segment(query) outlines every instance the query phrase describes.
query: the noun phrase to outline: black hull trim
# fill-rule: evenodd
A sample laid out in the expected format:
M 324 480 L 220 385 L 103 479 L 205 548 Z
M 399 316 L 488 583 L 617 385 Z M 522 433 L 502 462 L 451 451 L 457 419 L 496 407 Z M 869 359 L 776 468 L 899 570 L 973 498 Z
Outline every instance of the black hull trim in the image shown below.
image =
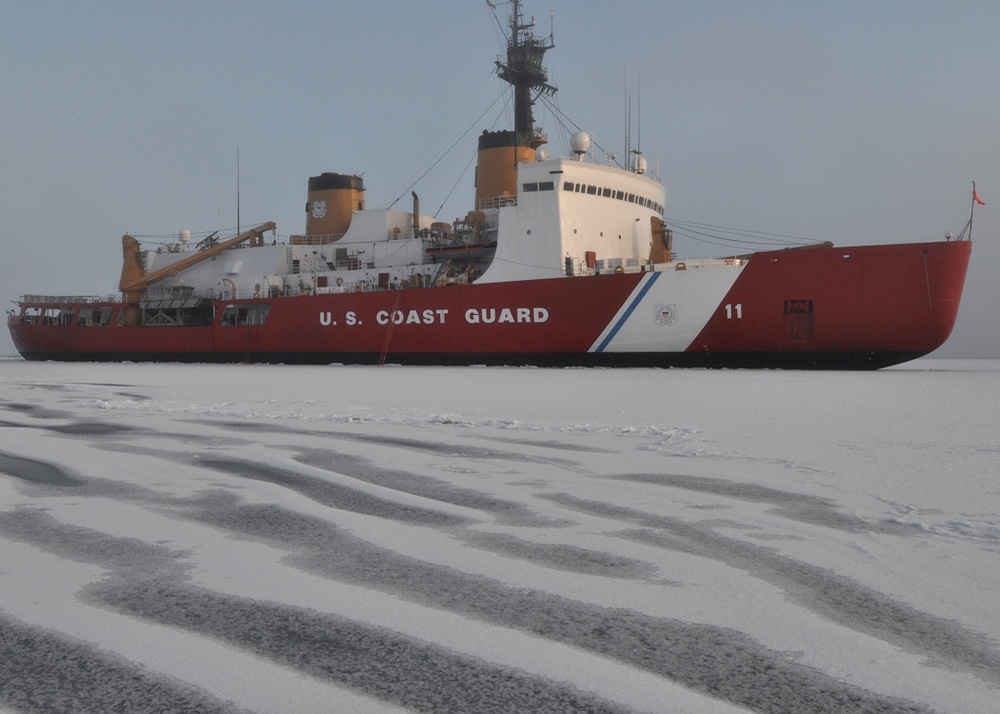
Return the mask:
M 905 351 L 879 352 L 861 351 L 857 352 L 811 352 L 667 353 L 494 353 L 388 353 L 386 364 L 429 366 L 499 366 L 661 368 L 835 370 L 874 370 L 923 357 L 927 351 Z M 329 364 L 378 364 L 380 355 L 373 353 L 321 353 L 299 352 L 243 353 L 74 353 L 23 353 L 24 359 L 35 361 L 98 362 L 241 363 L 324 365 Z

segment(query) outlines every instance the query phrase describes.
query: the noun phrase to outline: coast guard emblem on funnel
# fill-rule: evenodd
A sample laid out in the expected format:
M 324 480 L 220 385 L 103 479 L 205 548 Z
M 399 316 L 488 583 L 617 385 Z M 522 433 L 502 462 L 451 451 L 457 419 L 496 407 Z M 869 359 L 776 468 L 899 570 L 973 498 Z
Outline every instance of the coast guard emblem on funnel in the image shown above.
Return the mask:
M 654 320 L 656 324 L 663 326 L 670 326 L 676 323 L 677 319 L 677 309 L 675 304 L 656 304 L 654 308 Z

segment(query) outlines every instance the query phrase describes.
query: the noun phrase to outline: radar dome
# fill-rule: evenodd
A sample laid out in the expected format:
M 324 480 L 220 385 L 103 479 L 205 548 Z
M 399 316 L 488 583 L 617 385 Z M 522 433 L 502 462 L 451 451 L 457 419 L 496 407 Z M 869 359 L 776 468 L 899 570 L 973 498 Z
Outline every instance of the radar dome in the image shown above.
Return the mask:
M 573 134 L 570 140 L 571 151 L 580 159 L 590 150 L 591 142 L 590 136 L 585 132 L 580 131 Z
M 191 232 L 187 229 L 181 229 L 178 233 L 178 240 L 183 243 L 188 243 L 191 238 Z

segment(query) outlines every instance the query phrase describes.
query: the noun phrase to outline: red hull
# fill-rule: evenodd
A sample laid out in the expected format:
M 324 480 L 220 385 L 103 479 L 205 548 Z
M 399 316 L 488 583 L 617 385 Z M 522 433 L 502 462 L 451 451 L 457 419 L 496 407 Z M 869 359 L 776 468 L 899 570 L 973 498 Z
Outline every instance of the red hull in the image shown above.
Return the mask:
M 840 368 L 876 368 L 918 357 L 940 347 L 954 326 L 971 250 L 968 241 L 859 247 L 806 249 L 758 253 L 740 268 L 708 268 L 432 288 L 213 302 L 215 318 L 209 326 L 120 327 L 116 320 L 121 304 L 112 303 L 111 323 L 102 327 L 27 321 L 13 314 L 7 321 L 16 347 L 26 359 L 89 361 L 170 361 L 332 363 L 492 364 Z M 221 317 L 226 306 L 270 305 L 264 325 L 224 324 Z M 729 282 L 710 305 L 697 305 L 697 281 L 717 270 Z M 708 319 L 685 332 L 661 317 L 666 304 L 680 315 L 704 312 Z M 81 310 L 95 305 L 62 303 L 54 307 Z M 53 304 L 22 302 L 24 307 L 53 308 Z
M 757 254 L 725 299 L 725 303 L 743 305 L 743 319 L 736 325 L 720 310 L 691 346 L 707 352 L 736 352 L 766 349 L 794 352 L 823 352 L 880 350 L 928 353 L 943 344 L 954 327 L 971 253 L 971 242 L 934 243 L 796 250 Z

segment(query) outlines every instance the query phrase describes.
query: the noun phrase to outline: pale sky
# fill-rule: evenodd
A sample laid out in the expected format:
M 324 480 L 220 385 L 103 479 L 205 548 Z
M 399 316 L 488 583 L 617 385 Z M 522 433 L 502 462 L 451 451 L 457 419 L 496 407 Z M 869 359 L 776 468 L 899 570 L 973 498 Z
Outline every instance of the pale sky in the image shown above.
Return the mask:
M 472 208 L 472 159 L 481 130 L 511 127 L 492 62 L 504 51 L 499 30 L 484 0 L 331 2 L 286 0 L 280 2 L 85 2 L 0 0 L 0 284 L 5 302 L 24 294 L 113 294 L 121 267 L 120 235 L 161 236 L 236 228 L 238 151 L 240 225 L 274 220 L 282 237 L 303 231 L 307 178 L 325 171 L 364 174 L 368 207 L 382 207 L 416 190 L 423 210 L 449 222 Z M 556 48 L 546 56 L 559 110 L 609 152 L 624 153 L 626 97 L 632 96 L 632 138 L 668 189 L 667 218 L 834 241 L 839 245 L 934 240 L 961 230 L 969 216 L 973 180 L 987 205 L 976 210 L 973 257 L 958 325 L 950 341 L 936 356 L 1000 358 L 1000 282 L 993 276 L 1000 259 L 1000 2 L 678 2 L 526 0 L 525 13 L 536 17 L 541 35 L 554 23 Z M 550 109 L 538 106 L 535 119 L 550 134 L 550 154 L 565 154 L 569 136 Z M 682 258 L 721 254 L 718 246 L 682 239 L 676 248 Z M 7 333 L 1 331 L 0 355 L 14 352 Z

